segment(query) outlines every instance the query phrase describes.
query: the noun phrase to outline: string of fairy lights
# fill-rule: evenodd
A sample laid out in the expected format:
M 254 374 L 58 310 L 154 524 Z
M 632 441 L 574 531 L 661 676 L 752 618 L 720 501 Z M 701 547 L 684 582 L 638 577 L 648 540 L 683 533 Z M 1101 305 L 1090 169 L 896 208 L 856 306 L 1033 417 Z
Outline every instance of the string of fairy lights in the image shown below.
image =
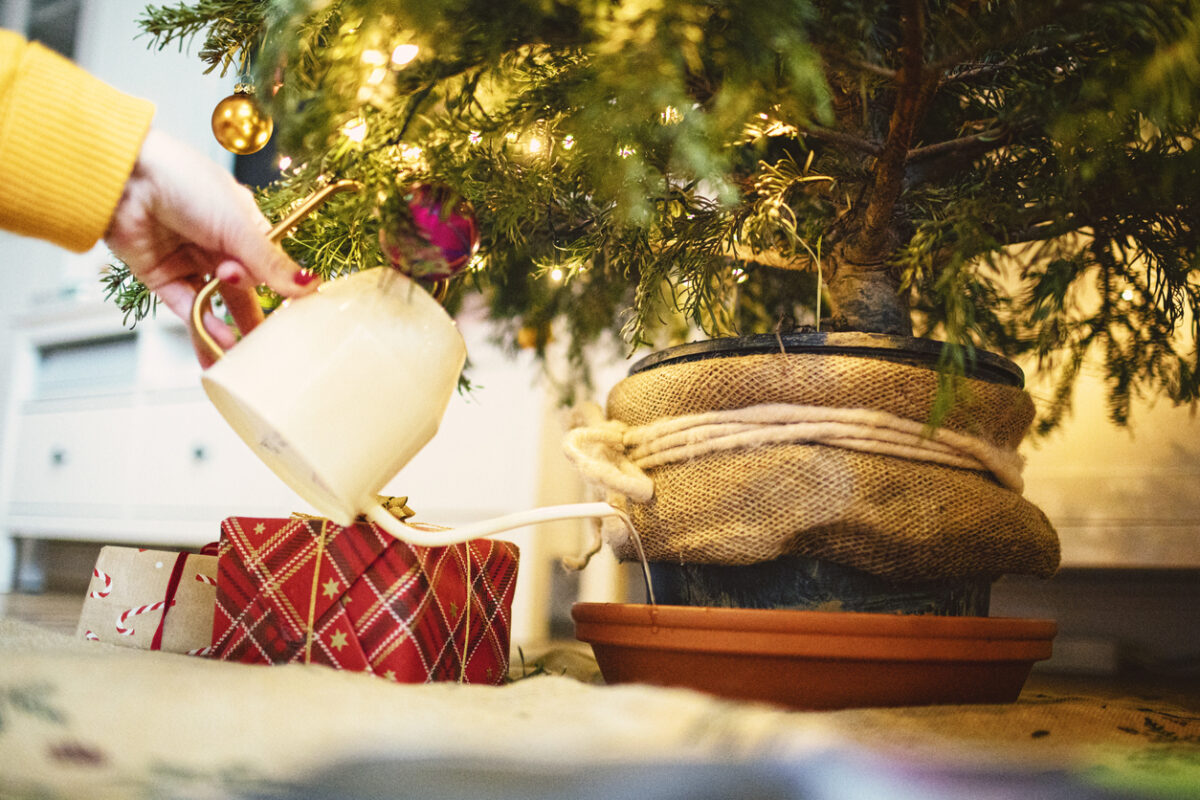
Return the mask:
M 252 85 L 247 81 L 238 84 L 233 95 L 224 99 L 214 111 L 212 120 L 213 132 L 219 142 L 233 153 L 246 154 L 256 152 L 266 145 L 273 131 L 273 122 L 254 97 Z M 381 106 L 388 100 L 392 77 L 416 61 L 422 55 L 422 47 L 406 40 L 390 47 L 366 46 L 356 58 L 361 67 L 361 81 L 355 96 L 360 107 Z M 521 157 L 535 159 L 570 155 L 578 143 L 575 134 L 553 135 L 544 119 L 522 129 L 505 131 L 501 134 L 506 146 Z M 800 129 L 766 112 L 760 112 L 747 121 L 740 142 L 769 137 L 802 137 Z M 418 144 L 401 142 L 387 147 L 387 153 L 400 174 L 419 174 L 429 171 L 423 148 Z M 368 114 L 358 109 L 337 127 L 346 147 L 363 147 L 370 133 Z M 552 282 L 561 282 L 587 270 L 585 263 L 561 263 L 541 264 L 541 272 Z M 665 105 L 657 117 L 663 127 L 682 124 L 685 112 L 673 105 Z M 277 165 L 280 171 L 300 175 L 306 166 L 295 163 L 291 155 L 284 153 L 278 156 Z M 744 283 L 749 277 L 748 271 L 735 260 L 730 271 L 734 285 Z M 466 270 L 479 271 L 487 268 L 487 256 L 476 252 L 465 266 Z M 633 144 L 619 144 L 613 154 L 620 159 L 629 159 L 639 152 Z M 482 130 L 469 130 L 465 135 L 466 142 L 473 146 L 483 145 L 487 136 Z M 769 200 L 774 215 L 782 217 L 791 213 L 778 196 Z M 747 252 L 736 235 L 729 255 L 741 255 Z M 358 30 L 349 26 L 341 31 L 350 45 Z M 811 168 L 813 154 L 810 150 L 805 172 Z M 686 279 L 679 283 L 685 291 L 689 285 Z

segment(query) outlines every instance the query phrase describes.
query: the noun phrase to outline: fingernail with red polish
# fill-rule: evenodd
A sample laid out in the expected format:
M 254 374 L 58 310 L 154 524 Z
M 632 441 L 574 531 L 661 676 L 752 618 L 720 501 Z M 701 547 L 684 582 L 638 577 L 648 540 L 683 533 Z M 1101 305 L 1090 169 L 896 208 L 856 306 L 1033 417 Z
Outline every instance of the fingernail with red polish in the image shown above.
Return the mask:
M 316 274 L 304 270 L 300 270 L 293 274 L 293 282 L 300 286 L 306 286 L 316 279 Z

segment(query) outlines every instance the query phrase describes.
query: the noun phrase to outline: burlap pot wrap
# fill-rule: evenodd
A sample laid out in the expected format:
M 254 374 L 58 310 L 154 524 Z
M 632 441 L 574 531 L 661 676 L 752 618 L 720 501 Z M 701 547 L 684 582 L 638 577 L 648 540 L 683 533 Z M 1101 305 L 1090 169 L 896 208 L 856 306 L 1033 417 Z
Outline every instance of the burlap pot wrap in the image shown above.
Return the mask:
M 931 461 L 871 452 L 872 445 L 845 438 L 846 446 L 811 441 L 755 444 L 700 455 L 641 470 L 620 452 L 607 454 L 620 463 L 606 482 L 609 501 L 630 513 L 650 560 L 738 565 L 770 560 L 789 554 L 826 559 L 883 577 L 901 581 L 1018 573 L 1050 577 L 1058 567 L 1058 538 L 1044 514 L 1015 491 L 978 464 L 974 470 Z M 794 406 L 853 415 L 852 409 L 873 410 L 906 425 L 928 423 L 937 388 L 938 374 L 932 369 L 870 358 L 803 353 L 740 355 L 661 365 L 621 380 L 608 397 L 607 422 L 591 420 L 593 434 L 602 429 L 628 444 L 641 426 L 707 412 Z M 1029 394 L 1017 388 L 966 378 L 961 399 L 943 423 L 944 432 L 1019 464 L 1016 449 L 1028 430 L 1035 412 Z M 631 545 L 616 528 L 605 531 L 621 559 L 637 558 Z

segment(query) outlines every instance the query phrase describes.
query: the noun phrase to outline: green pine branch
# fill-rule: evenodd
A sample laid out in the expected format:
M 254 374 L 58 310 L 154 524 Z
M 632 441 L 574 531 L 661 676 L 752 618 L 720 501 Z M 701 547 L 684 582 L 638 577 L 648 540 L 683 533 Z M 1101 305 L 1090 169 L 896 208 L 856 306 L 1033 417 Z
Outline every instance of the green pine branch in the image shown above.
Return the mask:
M 159 46 L 203 36 L 203 63 L 226 70 L 254 52 L 257 79 L 276 119 L 279 145 L 295 164 L 259 200 L 272 218 L 329 178 L 354 178 L 367 190 L 322 207 L 285 245 L 298 260 L 326 277 L 383 263 L 377 236 L 401 222 L 405 188 L 420 181 L 446 186 L 474 205 L 483 239 L 477 260 L 450 297 L 481 294 L 509 347 L 522 335 L 542 353 L 551 334 L 564 338 L 575 382 L 585 384 L 588 346 L 615 339 L 628 349 L 661 345 L 698 331 L 716 335 L 784 330 L 831 319 L 830 303 L 844 303 L 838 277 L 863 269 L 886 270 L 921 333 L 946 338 L 946 380 L 966 369 L 974 347 L 1034 357 L 1060 377 L 1042 421 L 1054 426 L 1069 409 L 1071 386 L 1087 353 L 1106 362 L 1114 419 L 1124 420 L 1132 396 L 1154 392 L 1195 404 L 1200 382 L 1195 345 L 1200 277 L 1195 213 L 1200 197 L 1200 5 L 1192 0 L 1117 2 L 1007 0 L 999 3 L 868 0 L 683 0 L 674 3 L 513 0 L 202 0 L 147 10 L 143 24 Z M 114 297 L 136 318 L 148 311 L 146 294 L 115 272 Z M 389 61 L 398 44 L 417 54 L 400 66 Z
M 200 60 L 207 65 L 206 73 L 219 69 L 222 76 L 232 69 L 239 73 L 245 73 L 251 56 L 262 34 L 266 7 L 270 4 L 270 0 L 200 0 L 189 3 L 180 2 L 177 6 L 147 6 L 140 20 L 141 27 L 152 40 L 152 45 L 160 50 L 172 44 L 181 49 L 199 34 L 205 33 L 199 53 Z

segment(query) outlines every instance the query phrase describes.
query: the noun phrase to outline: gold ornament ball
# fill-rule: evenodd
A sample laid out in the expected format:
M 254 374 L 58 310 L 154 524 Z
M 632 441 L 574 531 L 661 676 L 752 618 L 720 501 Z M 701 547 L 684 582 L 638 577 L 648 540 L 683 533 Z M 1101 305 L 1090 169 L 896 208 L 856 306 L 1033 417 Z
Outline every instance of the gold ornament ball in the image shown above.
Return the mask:
M 219 102 L 213 112 L 211 123 L 215 138 L 226 149 L 238 155 L 248 155 L 261 150 L 267 143 L 273 131 L 273 121 L 261 108 L 252 95 L 245 92 L 236 92 Z
M 518 330 L 516 338 L 517 344 L 520 349 L 534 349 L 547 344 L 553 339 L 548 325 L 537 326 L 531 326 L 525 325 Z

